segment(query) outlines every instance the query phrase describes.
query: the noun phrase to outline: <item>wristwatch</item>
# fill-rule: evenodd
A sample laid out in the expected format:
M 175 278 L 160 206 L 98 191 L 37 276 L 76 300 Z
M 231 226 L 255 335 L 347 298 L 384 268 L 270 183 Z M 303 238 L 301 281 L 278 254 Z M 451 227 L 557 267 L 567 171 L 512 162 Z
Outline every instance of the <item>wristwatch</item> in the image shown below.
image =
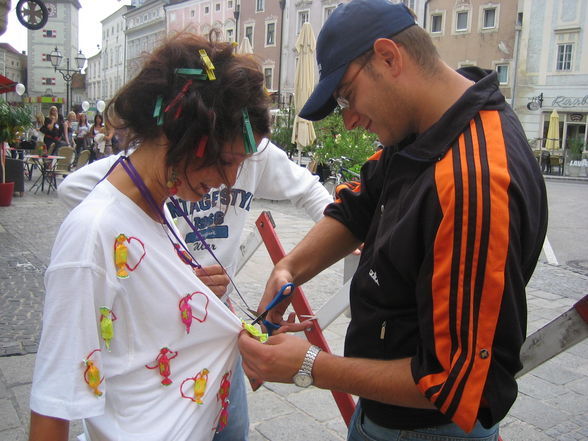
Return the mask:
M 305 388 L 313 384 L 312 369 L 315 360 L 318 354 L 321 350 L 320 348 L 314 345 L 311 345 L 308 350 L 306 354 L 300 370 L 294 375 L 293 380 L 296 386 Z

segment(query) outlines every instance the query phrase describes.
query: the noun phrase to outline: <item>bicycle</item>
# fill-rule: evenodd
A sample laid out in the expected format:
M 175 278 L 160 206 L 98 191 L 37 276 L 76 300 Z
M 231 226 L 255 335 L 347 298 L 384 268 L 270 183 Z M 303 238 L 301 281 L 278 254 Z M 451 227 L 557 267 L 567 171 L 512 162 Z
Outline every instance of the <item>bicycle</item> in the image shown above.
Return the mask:
M 337 189 L 341 184 L 354 181 L 358 182 L 361 175 L 349 169 L 344 166 L 352 160 L 343 156 L 339 158 L 333 158 L 329 160 L 329 167 L 331 171 L 331 175 L 325 180 L 324 185 L 327 190 L 335 199 L 336 197 Z

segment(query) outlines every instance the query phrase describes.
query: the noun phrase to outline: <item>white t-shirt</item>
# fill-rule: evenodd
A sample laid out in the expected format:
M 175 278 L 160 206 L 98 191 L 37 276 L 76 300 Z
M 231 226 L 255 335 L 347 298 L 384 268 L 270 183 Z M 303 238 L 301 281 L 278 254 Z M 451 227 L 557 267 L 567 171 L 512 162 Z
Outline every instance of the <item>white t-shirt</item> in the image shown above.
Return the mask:
M 37 356 L 31 396 L 31 409 L 40 414 L 70 420 L 83 418 L 91 440 L 212 440 L 221 404 L 216 395 L 223 375 L 233 368 L 237 354 L 236 345 L 242 322 L 194 275 L 191 267 L 182 262 L 162 226 L 150 218 L 132 201 L 105 180 L 66 218 L 58 233 L 45 279 L 46 293 L 42 336 Z M 115 238 L 122 233 L 127 237 L 128 259 L 128 278 L 118 278 L 114 255 Z M 172 385 L 164 386 L 158 370 L 144 367 L 156 365 L 156 359 L 163 347 L 179 353 L 170 361 Z M 104 395 L 96 396 L 84 379 L 85 366 L 81 361 L 96 349 L 90 359 L 99 369 L 104 381 L 97 387 Z M 108 307 L 115 316 L 113 337 L 108 350 L 100 332 L 100 307 Z M 202 406 L 181 395 L 194 398 L 195 378 L 204 368 L 209 371 Z M 189 301 L 194 317 L 189 334 L 181 319 L 179 305 L 181 298 L 196 292 Z
M 197 203 L 182 202 L 185 211 L 187 210 L 190 219 L 205 239 L 230 276 L 234 275 L 239 258 L 239 246 L 242 234 L 254 197 L 272 200 L 289 200 L 298 208 L 302 208 L 315 222 L 321 219 L 326 205 L 332 202 L 332 198 L 316 176 L 312 175 L 308 170 L 290 161 L 284 151 L 265 138 L 258 147 L 259 151 L 250 158 L 245 160 L 234 185 L 230 191 L 225 188 L 213 189 Z M 93 163 L 68 176 L 58 188 L 59 197 L 70 209 L 81 202 L 120 156 L 113 156 Z M 206 266 L 217 263 L 204 248 L 182 217 L 178 219 L 177 224 L 193 255 L 201 265 Z M 174 217 L 179 216 L 168 201 L 168 207 Z

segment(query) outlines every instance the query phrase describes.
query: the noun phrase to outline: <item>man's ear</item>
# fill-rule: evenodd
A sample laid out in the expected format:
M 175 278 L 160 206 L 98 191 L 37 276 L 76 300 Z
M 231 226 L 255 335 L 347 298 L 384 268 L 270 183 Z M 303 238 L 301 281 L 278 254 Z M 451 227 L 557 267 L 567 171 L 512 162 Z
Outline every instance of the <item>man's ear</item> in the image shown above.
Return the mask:
M 395 76 L 399 75 L 403 68 L 403 55 L 399 48 L 398 44 L 392 40 L 384 38 L 380 38 L 375 41 L 373 45 L 374 54 L 383 64 L 383 66 L 391 72 Z

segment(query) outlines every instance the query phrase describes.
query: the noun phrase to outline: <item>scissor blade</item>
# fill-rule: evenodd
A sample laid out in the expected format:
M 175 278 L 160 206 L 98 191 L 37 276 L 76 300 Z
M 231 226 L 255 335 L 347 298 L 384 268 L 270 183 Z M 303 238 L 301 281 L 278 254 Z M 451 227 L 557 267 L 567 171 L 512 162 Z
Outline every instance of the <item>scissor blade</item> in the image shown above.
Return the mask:
M 254 325 L 264 320 L 267 315 L 267 314 L 269 311 L 269 309 L 267 309 L 256 318 L 255 319 L 252 323 L 252 325 Z

